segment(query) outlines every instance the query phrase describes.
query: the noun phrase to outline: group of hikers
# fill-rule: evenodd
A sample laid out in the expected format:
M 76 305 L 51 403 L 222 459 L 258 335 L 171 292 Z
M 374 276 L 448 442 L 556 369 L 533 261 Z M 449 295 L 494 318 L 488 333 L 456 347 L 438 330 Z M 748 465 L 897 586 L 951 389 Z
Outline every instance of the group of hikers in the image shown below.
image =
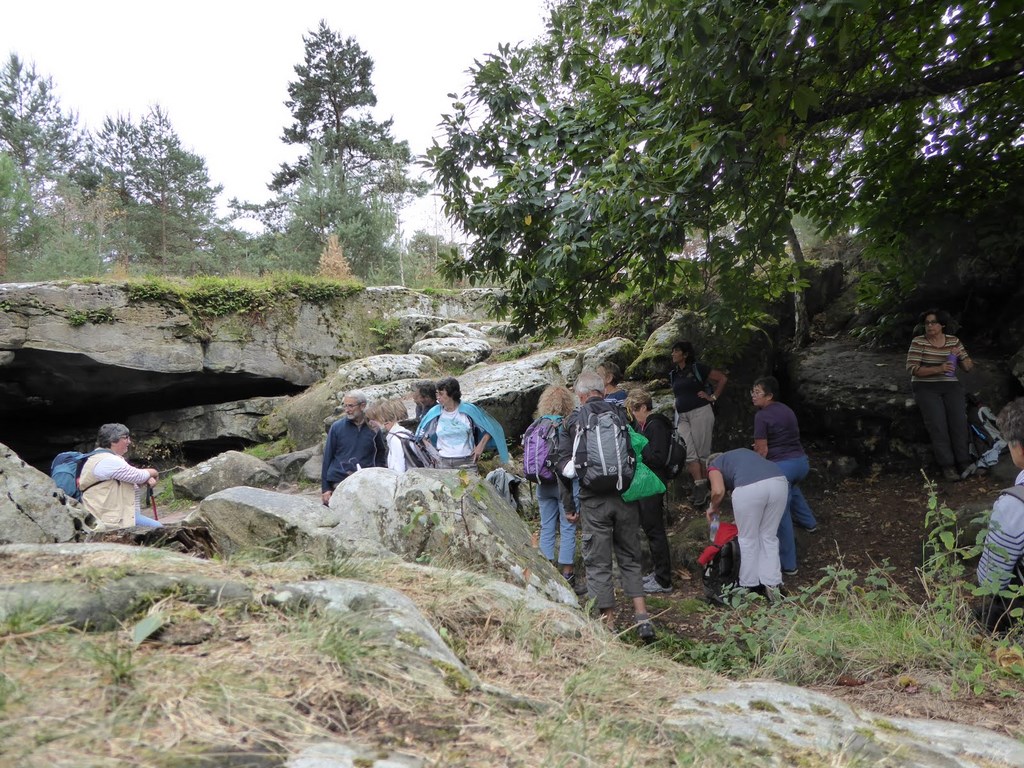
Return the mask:
M 716 403 L 729 381 L 725 373 L 699 361 L 693 343 L 681 340 L 672 347 L 669 380 L 673 401 L 673 419 L 657 412 L 647 389 L 621 389 L 622 371 L 612 361 L 580 372 L 572 388 L 552 385 L 542 391 L 533 423 L 524 435 L 524 474 L 534 483 L 540 522 L 538 546 L 577 594 L 587 594 L 603 617 L 611 623 L 615 609 L 613 560 L 617 563 L 622 590 L 631 601 L 637 635 L 647 643 L 656 637 L 646 608 L 646 595 L 673 592 L 671 552 L 666 529 L 665 493 L 676 473 L 685 469 L 693 484 L 691 504 L 705 510 L 716 549 L 735 536 L 740 554 L 736 586 L 775 600 L 786 577 L 798 573 L 794 526 L 817 532 L 818 522 L 799 486 L 810 470 L 794 411 L 778 400 L 779 382 L 769 375 L 755 380 L 749 396 L 755 411 L 751 446 L 711 453 Z M 321 478 L 322 502 L 327 505 L 339 483 L 361 469 L 382 466 L 397 472 L 420 466 L 475 471 L 484 451 L 496 451 L 503 465 L 510 460 L 503 426 L 483 409 L 463 400 L 459 380 L 448 376 L 439 381 L 418 383 L 410 393 L 417 409 L 413 433 L 405 399 L 395 398 L 369 403 L 362 390 L 347 391 L 342 400 L 344 415 L 330 426 L 324 448 Z M 108 526 L 160 525 L 140 512 L 141 491 L 156 484 L 158 470 L 132 467 L 123 459 L 131 440 L 126 426 L 107 423 L 99 430 L 98 450 L 81 465 L 81 497 L 86 509 Z M 997 421 L 1015 464 L 1022 470 L 1015 481 L 1020 493 L 1003 493 L 996 502 L 977 580 L 997 591 L 1024 576 L 1024 401 L 1023 397 L 1007 405 Z M 916 338 L 907 364 L 931 434 L 937 408 L 927 403 L 946 392 L 918 392 L 941 374 L 940 387 L 948 387 L 951 359 L 939 364 Z M 935 452 L 945 474 L 947 449 L 958 464 L 963 461 L 958 441 L 948 438 Z M 587 577 L 585 585 L 574 570 L 578 527 Z M 653 569 L 643 575 L 640 530 L 647 537 Z M 731 494 L 733 524 L 718 522 L 727 493 Z M 926 328 L 940 324 L 940 312 L 925 312 Z M 953 336 L 962 367 L 969 367 L 969 359 Z M 935 350 L 951 347 L 947 336 Z
M 673 574 L 664 503 L 666 490 L 676 472 L 685 469 L 693 484 L 691 502 L 715 520 L 729 490 L 742 558 L 737 585 L 760 592 L 779 588 L 783 576 L 797 573 L 794 523 L 814 532 L 818 524 L 798 485 L 810 468 L 793 411 L 776 399 L 780 387 L 773 377 L 758 379 L 751 393 L 755 416 L 752 448 L 738 448 L 722 454 L 711 454 L 716 402 L 729 381 L 725 373 L 699 361 L 693 343 L 681 340 L 672 347 L 669 379 L 673 400 L 673 420 L 655 411 L 652 396 L 644 389 L 621 389 L 621 369 L 611 360 L 577 375 L 573 390 L 552 384 L 541 393 L 534 421 L 524 435 L 524 475 L 534 482 L 540 521 L 538 546 L 577 593 L 586 593 L 610 622 L 614 612 L 613 561 L 617 563 L 622 589 L 632 602 L 637 633 L 645 642 L 654 638 L 645 603 L 647 595 L 673 592 Z M 418 419 L 415 434 L 402 424 L 409 422 L 405 401 L 398 398 L 368 404 L 364 392 L 347 392 L 342 401 L 345 416 L 330 427 L 323 456 L 322 494 L 325 505 L 340 482 L 363 467 L 378 466 L 401 472 L 424 463 L 411 461 L 413 445 L 436 453 L 432 467 L 475 470 L 483 451 L 496 449 L 503 464 L 509 460 L 503 427 L 482 409 L 462 400 L 459 381 L 450 378 L 418 384 L 412 392 Z M 585 585 L 575 572 L 577 527 L 580 531 L 587 576 Z M 643 575 L 639 531 L 648 538 L 653 569 Z

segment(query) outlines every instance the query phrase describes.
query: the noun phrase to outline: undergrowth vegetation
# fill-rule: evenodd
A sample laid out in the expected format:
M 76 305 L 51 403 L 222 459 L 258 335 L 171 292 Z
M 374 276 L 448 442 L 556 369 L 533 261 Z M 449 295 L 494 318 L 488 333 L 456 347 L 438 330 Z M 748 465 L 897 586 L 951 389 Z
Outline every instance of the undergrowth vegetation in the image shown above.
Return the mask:
M 955 513 L 939 500 L 931 485 L 926 520 L 927 536 L 918 575 L 927 598 L 923 603 L 909 595 L 893 576 L 893 570 L 886 562 L 861 575 L 840 565 L 828 567 L 817 583 L 773 603 L 738 588 L 728 595 L 729 610 L 710 612 L 704 621 L 721 640 L 714 644 L 667 643 L 664 648 L 674 659 L 736 677 L 766 677 L 797 685 L 857 685 L 881 677 L 896 678 L 899 687 L 915 690 L 920 684 L 916 677 L 926 672 L 929 681 L 944 680 L 945 694 L 1020 696 L 1024 679 L 1024 659 L 1018 646 L 1022 633 L 1020 628 L 999 638 L 983 634 L 970 603 L 985 591 L 966 583 L 966 563 L 978 555 L 985 531 L 974 542 L 962 543 Z

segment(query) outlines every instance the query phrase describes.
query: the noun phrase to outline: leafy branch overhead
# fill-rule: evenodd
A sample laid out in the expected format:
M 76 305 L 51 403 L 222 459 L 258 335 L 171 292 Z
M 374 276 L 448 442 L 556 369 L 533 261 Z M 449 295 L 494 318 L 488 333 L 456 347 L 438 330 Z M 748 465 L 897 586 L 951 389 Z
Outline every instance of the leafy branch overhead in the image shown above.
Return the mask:
M 1021 188 L 1024 127 L 1024 7 L 994 0 L 951 5 L 905 0 L 882 4 L 860 0 L 749 4 L 686 1 L 598 0 L 556 4 L 544 39 L 530 47 L 503 47 L 474 66 L 472 85 L 444 118 L 445 138 L 429 152 L 429 162 L 445 197 L 446 209 L 474 238 L 469 259 L 448 262 L 449 274 L 475 281 L 502 279 L 510 289 L 497 308 L 526 330 L 572 328 L 626 289 L 652 300 L 675 299 L 705 312 L 720 329 L 736 329 L 762 320 L 771 303 L 801 286 L 799 265 L 791 255 L 793 215 L 806 216 L 826 233 L 855 232 L 871 240 L 881 280 L 904 298 L 912 282 L 905 273 L 931 266 L 907 252 L 925 245 L 935 216 L 1010 215 L 1006 190 Z

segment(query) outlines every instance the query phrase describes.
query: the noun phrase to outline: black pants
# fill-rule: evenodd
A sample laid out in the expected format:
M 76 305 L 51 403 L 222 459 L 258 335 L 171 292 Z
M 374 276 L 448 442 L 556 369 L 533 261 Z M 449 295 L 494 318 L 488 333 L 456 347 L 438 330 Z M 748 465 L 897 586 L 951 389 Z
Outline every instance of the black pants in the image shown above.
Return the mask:
M 968 445 L 969 435 L 963 387 L 959 381 L 939 382 L 914 382 L 912 388 L 930 438 L 936 462 L 943 468 L 955 466 L 961 471 L 971 464 Z
M 664 493 L 638 500 L 640 525 L 648 539 L 654 567 L 655 578 L 661 586 L 671 586 L 672 580 L 671 557 L 664 518 Z

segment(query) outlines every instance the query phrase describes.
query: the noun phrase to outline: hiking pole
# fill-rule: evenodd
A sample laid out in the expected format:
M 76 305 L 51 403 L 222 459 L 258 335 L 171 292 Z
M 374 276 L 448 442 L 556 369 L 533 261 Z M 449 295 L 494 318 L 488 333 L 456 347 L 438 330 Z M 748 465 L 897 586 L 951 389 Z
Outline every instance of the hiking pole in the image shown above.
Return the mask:
M 147 485 L 147 490 L 146 492 L 149 497 L 151 503 L 153 514 L 153 519 L 159 521 L 157 510 L 157 506 L 154 493 L 152 487 Z

